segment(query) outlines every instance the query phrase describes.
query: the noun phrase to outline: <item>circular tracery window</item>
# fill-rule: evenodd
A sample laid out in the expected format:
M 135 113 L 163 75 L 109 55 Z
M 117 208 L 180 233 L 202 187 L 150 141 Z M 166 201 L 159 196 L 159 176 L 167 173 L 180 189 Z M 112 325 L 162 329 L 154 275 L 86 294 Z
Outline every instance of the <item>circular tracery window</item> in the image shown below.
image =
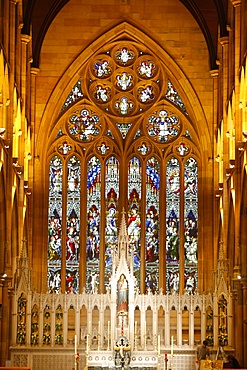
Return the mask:
M 181 131 L 181 124 L 177 115 L 169 109 L 165 108 L 163 101 L 166 97 L 167 87 L 167 81 L 164 77 L 160 63 L 154 55 L 129 42 L 124 42 L 122 45 L 114 44 L 106 51 L 98 53 L 90 63 L 86 70 L 86 82 L 84 82 L 83 91 L 85 99 L 84 103 L 85 109 L 75 112 L 69 117 L 68 126 L 68 132 L 74 139 L 85 142 L 89 142 L 99 135 L 101 125 L 106 117 L 116 125 L 127 125 L 132 126 L 136 123 L 140 124 L 143 123 L 142 128 L 151 139 L 161 144 L 165 144 L 173 140 L 179 136 Z M 90 102 L 97 106 L 102 112 L 101 117 L 90 110 L 87 106 Z

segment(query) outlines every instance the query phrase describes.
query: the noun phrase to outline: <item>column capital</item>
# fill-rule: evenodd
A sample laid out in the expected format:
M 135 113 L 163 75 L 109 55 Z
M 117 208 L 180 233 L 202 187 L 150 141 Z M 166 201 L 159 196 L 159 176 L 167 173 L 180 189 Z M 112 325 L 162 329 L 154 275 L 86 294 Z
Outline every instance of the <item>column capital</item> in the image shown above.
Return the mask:
M 222 46 L 230 44 L 229 43 L 229 36 L 225 36 L 220 38 L 219 37 L 219 41 Z
M 217 69 L 212 70 L 208 71 L 210 72 L 211 77 L 215 78 L 219 76 L 219 70 Z
M 40 72 L 40 69 L 38 68 L 32 67 L 31 70 L 31 74 L 35 76 L 39 74 L 38 73 Z
M 31 36 L 30 35 L 22 34 L 21 35 L 21 41 L 24 43 L 29 43 L 31 40 Z
M 241 5 L 241 1 L 243 0 L 231 0 L 233 6 L 235 7 Z

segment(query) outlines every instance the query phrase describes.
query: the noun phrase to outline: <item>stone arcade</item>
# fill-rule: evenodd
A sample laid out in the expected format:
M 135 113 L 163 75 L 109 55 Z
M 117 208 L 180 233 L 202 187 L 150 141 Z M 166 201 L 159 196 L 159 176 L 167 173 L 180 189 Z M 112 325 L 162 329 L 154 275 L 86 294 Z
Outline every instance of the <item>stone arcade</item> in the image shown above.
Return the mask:
M 222 251 L 218 260 L 218 265 L 214 280 L 214 292 L 203 295 L 178 294 L 164 295 L 162 291 L 157 295 L 153 295 L 150 291 L 147 295 L 139 294 L 133 273 L 133 252 L 129 247 L 125 216 L 123 211 L 117 249 L 112 252 L 113 266 L 109 290 L 104 294 L 72 294 L 39 294 L 32 291 L 31 276 L 25 243 L 23 243 L 22 255 L 18 261 L 18 270 L 15 289 L 12 298 L 14 330 L 12 334 L 17 341 L 11 348 L 11 361 L 13 366 L 32 366 L 33 370 L 63 370 L 76 367 L 83 368 L 87 365 L 89 369 L 104 368 L 157 368 L 192 369 L 195 365 L 195 347 L 205 338 L 221 345 L 225 352 L 233 352 L 232 341 L 232 294 L 227 286 L 227 264 Z M 219 354 L 218 346 L 210 348 L 212 360 Z M 26 338 L 22 345 L 21 338 Z

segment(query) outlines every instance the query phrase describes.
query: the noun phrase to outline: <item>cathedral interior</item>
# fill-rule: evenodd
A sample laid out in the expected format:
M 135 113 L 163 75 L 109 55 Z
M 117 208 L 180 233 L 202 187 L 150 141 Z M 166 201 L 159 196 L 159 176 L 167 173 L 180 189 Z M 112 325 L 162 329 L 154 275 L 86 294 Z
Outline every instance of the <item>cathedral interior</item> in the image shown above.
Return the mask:
M 196 369 L 195 356 L 197 346 L 205 339 L 210 350 L 210 361 L 226 361 L 227 354 L 234 354 L 243 369 L 247 367 L 247 0 L 0 0 L 0 339 L 0 366 L 48 370 L 117 368 L 183 370 Z

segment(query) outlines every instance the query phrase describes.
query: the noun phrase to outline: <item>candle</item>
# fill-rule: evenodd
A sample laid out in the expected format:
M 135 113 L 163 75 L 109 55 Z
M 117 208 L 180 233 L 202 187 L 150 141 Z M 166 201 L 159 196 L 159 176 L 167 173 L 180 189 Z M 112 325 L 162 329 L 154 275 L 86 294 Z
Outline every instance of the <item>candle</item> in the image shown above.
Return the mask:
M 110 336 L 110 321 L 108 321 L 108 339 Z
M 144 336 L 146 336 L 146 320 L 144 323 Z
M 75 341 L 74 339 L 75 343 L 75 356 L 77 353 L 77 335 L 75 335 Z
M 136 337 L 137 334 L 137 321 L 135 321 L 134 333 Z
M 160 335 L 158 335 L 158 354 L 160 357 Z
M 89 321 L 88 329 L 88 333 L 90 336 L 91 328 L 91 321 Z
M 86 348 L 86 354 L 88 354 L 89 350 L 89 336 L 87 333 L 87 337 Z
M 171 355 L 173 358 L 173 337 L 172 335 L 171 342 Z

